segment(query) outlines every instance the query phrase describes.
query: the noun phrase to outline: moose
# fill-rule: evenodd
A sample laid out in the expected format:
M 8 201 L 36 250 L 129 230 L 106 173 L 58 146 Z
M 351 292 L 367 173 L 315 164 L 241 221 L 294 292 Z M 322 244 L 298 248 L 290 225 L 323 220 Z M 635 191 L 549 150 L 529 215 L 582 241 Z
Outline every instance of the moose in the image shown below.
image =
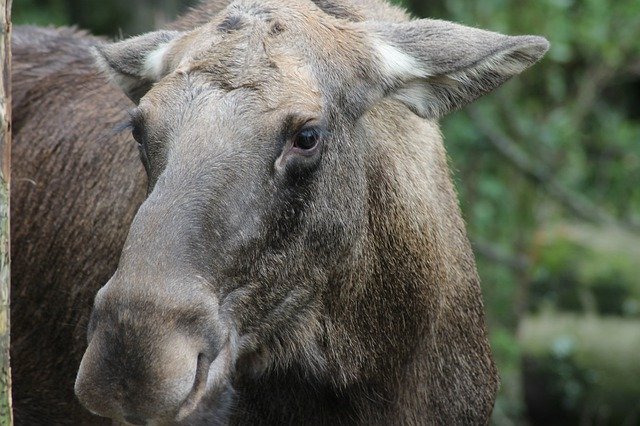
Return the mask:
M 95 424 L 100 416 L 131 424 L 480 424 L 488 422 L 499 383 L 488 341 L 478 276 L 449 172 L 437 119 L 492 90 L 541 59 L 549 43 L 538 36 L 508 36 L 438 20 L 411 19 L 404 11 L 380 1 L 320 0 L 238 0 L 229 4 L 204 3 L 168 28 L 110 44 L 75 30 L 18 29 L 14 42 L 15 174 L 14 219 L 14 348 L 17 420 Z M 126 114 L 133 138 L 111 131 Z

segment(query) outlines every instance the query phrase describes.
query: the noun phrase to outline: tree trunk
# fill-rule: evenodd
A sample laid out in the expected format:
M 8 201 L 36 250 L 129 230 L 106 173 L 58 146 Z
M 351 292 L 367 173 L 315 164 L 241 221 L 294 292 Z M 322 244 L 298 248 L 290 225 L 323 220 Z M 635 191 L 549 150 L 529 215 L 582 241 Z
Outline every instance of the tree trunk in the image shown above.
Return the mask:
M 13 425 L 11 406 L 11 377 L 9 359 L 10 335 L 10 293 L 10 246 L 9 223 L 11 136 L 11 108 L 10 75 L 11 53 L 10 49 L 11 21 L 11 0 L 0 0 L 0 23 L 3 27 L 0 33 L 0 63 L 2 67 L 0 74 L 0 426 Z

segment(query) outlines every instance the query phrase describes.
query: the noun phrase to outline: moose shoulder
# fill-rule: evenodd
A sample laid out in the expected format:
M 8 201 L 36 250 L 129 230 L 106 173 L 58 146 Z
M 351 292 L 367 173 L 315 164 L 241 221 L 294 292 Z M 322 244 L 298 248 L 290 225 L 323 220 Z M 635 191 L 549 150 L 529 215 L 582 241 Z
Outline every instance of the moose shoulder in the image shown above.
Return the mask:
M 498 383 L 488 344 L 478 277 L 450 178 L 436 119 L 492 90 L 542 57 L 549 44 L 542 37 L 512 37 L 435 20 L 409 20 L 398 9 L 373 1 L 359 9 L 350 3 L 298 0 L 273 0 L 261 2 L 237 1 L 224 8 L 204 5 L 167 31 L 157 31 L 96 49 L 97 62 L 134 103 L 130 123 L 147 174 L 148 195 L 133 219 L 115 274 L 97 294 L 88 327 L 88 342 L 74 386 L 80 402 L 96 414 L 135 424 L 182 422 L 186 424 L 475 424 L 488 422 Z M 124 109 L 124 103 L 106 86 L 88 88 L 87 98 L 94 90 Z M 135 207 L 135 190 L 120 204 Z M 128 215 L 107 219 L 128 224 Z M 93 183 L 110 177 L 88 176 Z M 86 202 L 80 208 L 98 212 Z M 118 194 L 108 186 L 106 195 Z

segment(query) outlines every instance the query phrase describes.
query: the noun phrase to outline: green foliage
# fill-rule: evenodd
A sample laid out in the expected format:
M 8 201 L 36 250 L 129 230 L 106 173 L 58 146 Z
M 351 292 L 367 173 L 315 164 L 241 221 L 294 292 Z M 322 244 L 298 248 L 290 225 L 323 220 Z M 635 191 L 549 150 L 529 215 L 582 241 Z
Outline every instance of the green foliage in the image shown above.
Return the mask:
M 552 229 L 538 238 L 540 255 L 535 270 L 530 303 L 534 310 L 546 307 L 568 311 L 596 312 L 605 315 L 640 316 L 640 275 L 637 270 L 637 263 L 640 258 L 640 237 L 624 233 L 617 229 L 599 228 L 572 225 L 563 225 Z
M 55 25 L 73 25 L 89 30 L 94 34 L 121 37 L 138 34 L 150 30 L 171 20 L 180 12 L 196 3 L 196 0 L 138 0 L 134 1 L 122 0 L 105 1 L 101 0 L 21 0 L 13 2 L 13 24 Z
M 640 275 L 637 270 L 637 262 L 640 257 L 640 237 L 623 233 L 616 229 L 564 225 L 558 226 L 538 237 L 539 245 L 537 249 L 539 253 L 530 296 L 530 306 L 535 311 L 546 308 L 632 317 L 640 315 Z
M 640 392 L 640 366 L 637 355 L 640 351 L 640 320 L 546 313 L 542 315 L 526 318 L 521 324 L 520 331 L 522 350 L 525 355 L 525 367 L 524 376 L 527 383 L 526 398 L 531 399 L 530 406 L 537 407 L 537 416 L 551 416 L 557 424 L 633 424 L 640 416 L 640 408 L 637 403 Z
M 47 1 L 37 0 L 20 0 L 20 2 L 14 2 L 12 10 L 12 20 L 14 25 L 19 24 L 27 24 L 44 26 L 51 25 L 60 26 L 69 24 L 69 17 L 68 6 L 64 0 L 51 0 Z

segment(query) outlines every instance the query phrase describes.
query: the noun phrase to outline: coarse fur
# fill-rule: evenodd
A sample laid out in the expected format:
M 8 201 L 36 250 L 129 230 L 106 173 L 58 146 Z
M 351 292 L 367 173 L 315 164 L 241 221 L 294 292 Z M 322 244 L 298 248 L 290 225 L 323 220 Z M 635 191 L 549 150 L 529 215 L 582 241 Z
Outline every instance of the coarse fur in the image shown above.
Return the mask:
M 75 386 L 80 400 L 94 412 L 132 423 L 181 421 L 186 424 L 486 424 L 491 412 L 498 382 L 488 343 L 477 272 L 451 182 L 437 118 L 494 88 L 543 56 L 547 42 L 535 37 L 508 37 L 438 21 L 410 21 L 404 12 L 383 2 L 282 0 L 260 2 L 206 3 L 163 31 L 100 47 L 97 57 L 110 76 L 138 106 L 133 118 L 148 176 L 148 197 L 133 220 L 136 208 L 144 200 L 142 169 L 135 159 L 135 144 L 112 130 L 132 104 L 109 86 L 90 60 L 91 50 L 100 40 L 69 30 L 22 29 L 14 37 L 14 164 L 13 221 L 13 356 L 17 423 L 91 423 L 95 421 L 71 399 L 73 377 L 80 361 L 92 295 L 113 274 L 96 298 L 89 330 L 89 344 Z M 307 157 L 287 153 L 291 139 L 308 121 L 321 130 L 322 149 Z
M 59 424 L 98 424 L 105 420 L 89 414 L 77 401 L 73 393 L 74 378 L 86 345 L 86 329 L 93 298 L 101 285 L 113 274 L 131 221 L 145 194 L 144 173 L 129 135 L 117 134 L 114 129 L 122 122 L 122 111 L 128 107 L 128 98 L 109 87 L 94 65 L 90 50 L 99 40 L 72 29 L 48 29 L 18 26 L 14 28 L 12 43 L 13 64 L 12 71 L 13 124 L 11 209 L 12 259 L 11 326 L 11 363 L 13 379 L 13 404 L 16 425 Z

